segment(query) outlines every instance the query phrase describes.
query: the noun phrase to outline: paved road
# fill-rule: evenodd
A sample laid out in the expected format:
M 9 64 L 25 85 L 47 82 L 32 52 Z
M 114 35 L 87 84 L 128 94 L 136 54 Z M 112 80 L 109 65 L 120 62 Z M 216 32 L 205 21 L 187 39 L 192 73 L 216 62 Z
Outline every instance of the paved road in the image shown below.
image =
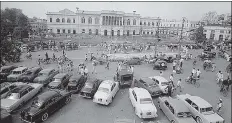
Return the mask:
M 72 101 L 67 105 L 51 116 L 49 118 L 45 123 L 112 123 L 114 119 L 119 118 L 124 118 L 135 119 L 138 123 L 142 122 L 146 123 L 149 121 L 155 121 L 159 120 L 162 123 L 170 123 L 167 119 L 163 112 L 158 109 L 158 118 L 148 120 L 144 121 L 138 118 L 133 111 L 131 103 L 128 97 L 128 89 L 121 89 L 117 94 L 113 101 L 113 103 L 108 106 L 104 106 L 93 103 L 93 101 L 88 99 L 84 99 L 77 94 L 72 96 Z M 223 97 L 219 92 L 219 88 L 216 84 L 215 79 L 216 72 L 206 72 L 202 70 L 202 63 L 197 62 L 196 69 L 200 69 L 202 72 L 202 77 L 200 81 L 201 85 L 199 88 L 195 88 L 193 85 L 183 84 L 184 88 L 183 94 L 188 93 L 192 95 L 196 95 L 202 97 L 215 107 L 219 98 L 223 98 L 224 106 L 222 116 L 226 121 L 226 123 L 231 123 L 231 92 L 227 97 Z M 151 65 L 144 64 L 139 66 L 135 66 L 135 77 L 147 77 L 157 75 L 159 75 L 159 71 L 152 70 Z M 110 70 L 106 70 L 104 67 L 106 66 L 97 66 L 97 72 L 96 77 L 104 79 L 112 79 L 115 72 L 116 67 L 116 63 L 110 63 Z M 83 61 L 84 55 L 87 51 L 87 49 L 83 49 L 76 51 L 68 51 L 67 54 L 74 62 L 74 65 L 78 65 L 80 61 Z M 183 80 L 190 75 L 192 67 L 192 61 L 184 61 L 183 70 L 184 68 L 184 74 L 175 74 L 174 79 L 175 83 L 180 77 Z M 222 59 L 218 59 L 214 60 L 217 66 L 217 70 L 224 70 L 229 63 Z M 35 60 L 37 58 L 33 58 L 33 60 L 27 60 L 25 59 L 16 65 L 24 65 L 30 67 L 35 66 L 36 63 Z M 167 79 L 172 72 L 172 64 L 168 64 L 168 70 L 164 71 L 164 77 Z M 21 123 L 17 112 L 14 116 L 14 123 Z M 32 57 L 36 57 L 40 53 L 44 56 L 44 50 L 39 52 L 34 52 Z M 195 55 L 200 54 L 201 50 L 196 51 L 190 51 Z M 52 64 L 51 65 L 43 66 L 43 68 L 52 67 L 56 67 L 56 65 Z M 92 69 L 91 63 L 88 63 L 88 68 L 90 72 Z M 51 56 L 53 52 L 48 51 L 49 55 Z M 27 107 L 32 102 L 30 102 L 24 107 Z M 153 100 L 156 105 L 155 97 Z M 57 55 L 62 53 L 56 53 Z

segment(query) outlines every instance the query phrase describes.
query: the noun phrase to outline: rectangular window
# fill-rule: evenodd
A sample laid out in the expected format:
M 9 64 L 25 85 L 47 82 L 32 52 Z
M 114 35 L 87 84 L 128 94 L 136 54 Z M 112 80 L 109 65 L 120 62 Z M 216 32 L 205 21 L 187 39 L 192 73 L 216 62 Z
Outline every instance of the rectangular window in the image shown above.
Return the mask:
M 207 32 L 207 30 L 204 30 L 204 32 Z
M 232 31 L 228 31 L 229 35 L 231 32 Z
M 52 18 L 50 18 L 50 22 L 52 22 Z
M 69 31 L 68 29 L 68 33 L 71 33 L 70 29 Z
M 60 29 L 57 29 L 57 33 L 59 34 L 60 33 Z
M 220 30 L 220 33 L 224 33 L 224 30 Z
M 65 33 L 65 29 L 63 29 L 63 33 Z
M 75 23 L 75 19 L 73 19 L 73 23 Z

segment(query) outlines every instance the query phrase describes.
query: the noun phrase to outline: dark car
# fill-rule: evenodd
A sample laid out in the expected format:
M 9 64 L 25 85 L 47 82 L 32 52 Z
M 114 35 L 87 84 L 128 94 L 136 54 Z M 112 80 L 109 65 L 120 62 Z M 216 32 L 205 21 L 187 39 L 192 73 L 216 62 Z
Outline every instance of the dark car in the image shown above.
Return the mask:
M 124 87 L 127 86 L 131 86 L 131 85 L 133 81 L 133 72 L 131 70 L 127 69 L 122 69 L 119 71 L 117 71 L 115 76 L 114 77 L 114 81 L 115 81 L 119 82 L 119 86 L 121 89 L 124 85 Z
M 32 105 L 28 108 L 27 108 L 20 112 L 20 117 L 23 121 L 33 123 L 37 122 L 46 121 L 50 115 L 62 107 L 67 104 L 71 101 L 71 94 L 72 93 L 63 91 L 55 90 L 50 90 L 41 94 L 37 97 L 36 97 L 32 103 Z
M 67 88 L 68 91 L 79 92 L 81 90 L 85 83 L 87 78 L 85 76 L 78 74 L 76 75 L 74 75 L 70 77 L 69 82 Z
M 71 76 L 67 73 L 60 73 L 56 75 L 53 77 L 52 83 L 51 81 L 48 85 L 48 88 L 53 89 L 65 89 L 65 88 L 68 84 L 69 83 L 69 79 Z
M 102 81 L 103 80 L 100 80 L 96 78 L 89 77 L 88 79 L 87 77 L 87 80 L 84 86 L 81 90 L 80 95 L 85 98 L 93 98 L 93 97 L 97 90 L 99 86 Z
M 11 114 L 6 111 L 6 110 L 1 108 L 1 120 L 0 118 L 1 123 L 13 123 Z
M 43 69 L 43 70 L 39 72 L 38 77 L 36 77 L 33 81 L 33 83 L 39 83 L 44 85 L 45 87 L 47 85 L 52 81 L 53 77 L 59 73 L 59 71 L 52 68 L 53 69 Z
M 134 57 L 132 58 L 127 61 L 126 60 L 126 64 L 131 65 L 140 65 L 141 63 L 141 61 L 139 57 Z
M 163 60 L 157 60 L 154 64 L 153 69 L 156 70 L 166 70 L 167 68 L 167 62 Z M 163 64 L 163 65 L 162 66 L 162 64 Z
M 134 84 L 136 87 L 140 87 L 145 89 L 149 91 L 148 92 L 152 95 L 151 96 L 155 97 L 153 96 L 158 96 L 162 94 L 162 91 L 156 83 L 151 79 L 147 77 L 144 77 L 137 80 L 137 79 L 134 80 Z
M 2 82 L 7 81 L 7 77 L 12 71 L 13 70 L 18 67 L 15 67 L 17 66 L 11 65 L 9 66 L 3 66 L 1 67 L 0 76 L 0 82 Z
M 18 78 L 18 81 L 25 82 L 32 82 L 34 79 L 35 78 L 37 77 L 39 73 L 42 69 L 41 67 L 33 67 L 29 69 Z

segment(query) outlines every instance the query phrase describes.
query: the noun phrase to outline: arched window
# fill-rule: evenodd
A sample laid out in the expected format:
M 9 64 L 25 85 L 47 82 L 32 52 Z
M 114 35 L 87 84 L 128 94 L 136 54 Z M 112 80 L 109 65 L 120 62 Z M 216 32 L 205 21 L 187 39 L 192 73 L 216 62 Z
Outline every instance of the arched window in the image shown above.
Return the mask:
M 71 23 L 71 21 L 69 17 L 67 20 L 67 23 Z
M 148 22 L 148 26 L 150 26 L 150 22 Z
M 57 17 L 56 22 L 60 22 L 60 19 L 58 18 Z
M 84 23 L 85 23 L 85 19 L 86 18 L 82 17 L 81 22 Z
M 134 18 L 133 23 L 133 25 L 136 25 L 136 20 Z
M 98 29 L 96 29 L 96 35 L 98 35 Z
M 52 18 L 50 18 L 50 22 L 52 22 Z
M 152 22 L 152 26 L 154 26 L 154 22 Z
M 142 21 L 141 20 L 140 25 L 142 25 Z
M 90 28 L 89 30 L 89 35 L 93 34 L 92 33 L 92 30 Z
M 144 22 L 144 25 L 146 25 L 146 22 Z
M 73 23 L 75 23 L 75 19 L 73 19 Z
M 62 23 L 65 23 L 65 19 L 63 17 L 62 19 Z
M 90 16 L 88 19 L 88 24 L 92 24 L 92 18 Z
M 82 33 L 85 33 L 85 29 L 82 29 Z
M 127 25 L 130 25 L 130 19 L 127 20 Z
M 97 16 L 95 19 L 95 24 L 99 24 L 99 18 Z

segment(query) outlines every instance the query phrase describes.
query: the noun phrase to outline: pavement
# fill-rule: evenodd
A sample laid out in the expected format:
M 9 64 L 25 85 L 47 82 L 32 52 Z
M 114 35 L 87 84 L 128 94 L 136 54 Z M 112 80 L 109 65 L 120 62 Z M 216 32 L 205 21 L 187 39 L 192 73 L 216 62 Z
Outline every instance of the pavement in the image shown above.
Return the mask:
M 136 123 L 147 123 L 150 121 L 160 121 L 160 123 L 170 123 L 164 113 L 158 109 L 157 104 L 157 98 L 152 98 L 157 108 L 158 112 L 158 117 L 154 119 L 143 120 L 138 118 L 135 114 L 130 101 L 128 97 L 128 88 L 120 89 L 114 98 L 113 103 L 108 106 L 104 106 L 93 103 L 93 101 L 89 99 L 85 99 L 79 96 L 79 94 L 74 94 L 70 103 L 62 108 L 58 111 L 51 115 L 45 123 L 113 123 L 115 119 L 119 118 L 122 119 L 132 119 L 136 121 Z M 188 61 L 184 61 L 183 67 L 184 73 L 182 74 L 174 74 L 174 85 L 177 81 L 181 77 L 184 89 L 181 93 L 177 92 L 179 94 L 183 94 L 187 93 L 193 95 L 199 96 L 208 101 L 215 109 L 219 98 L 223 98 L 223 109 L 220 115 L 225 119 L 225 123 L 231 123 L 231 93 L 229 93 L 227 97 L 224 97 L 220 94 L 218 85 L 216 83 L 216 71 L 220 70 L 224 71 L 229 62 L 223 59 L 216 58 L 214 61 L 216 63 L 217 67 L 215 72 L 207 72 L 203 70 L 202 66 L 202 62 L 197 62 L 196 69 L 200 69 L 202 73 L 200 81 L 200 87 L 198 88 L 184 82 L 184 79 L 189 76 L 193 67 L 192 60 Z M 151 64 L 147 64 L 143 63 L 145 64 L 134 66 L 134 73 L 136 78 L 153 76 L 158 75 L 160 71 L 154 70 L 152 69 Z M 104 79 L 113 79 L 115 72 L 117 64 L 115 63 L 110 63 L 110 70 L 105 69 L 105 65 L 97 66 L 97 72 L 96 77 Z M 32 53 L 32 60 L 25 59 L 25 52 L 22 56 L 22 61 L 14 64 L 21 65 L 29 67 L 38 66 L 36 63 L 37 58 L 36 58 L 39 54 L 45 57 L 45 52 L 47 52 L 51 58 L 53 51 L 38 51 Z M 80 62 L 84 62 L 84 55 L 88 52 L 87 48 L 81 48 L 83 49 L 72 51 L 66 51 L 68 57 L 73 60 L 74 66 L 78 66 Z M 163 72 L 163 75 L 167 80 L 172 72 L 172 65 L 170 62 L 168 65 L 168 70 Z M 17 114 L 13 114 L 13 123 L 23 123 L 19 118 L 19 113 L 15 113 Z M 203 50 L 190 50 L 189 52 L 193 54 L 193 56 L 197 56 Z M 52 67 L 57 69 L 57 65 L 53 64 L 43 65 L 41 66 L 44 68 Z M 88 62 L 87 65 L 90 73 L 92 70 L 92 66 L 91 62 Z M 23 108 L 30 106 L 31 102 L 30 100 Z M 61 55 L 61 52 L 54 52 L 56 56 Z M 96 54 L 96 51 L 93 47 L 92 51 Z M 226 74 L 223 75 L 226 76 Z

